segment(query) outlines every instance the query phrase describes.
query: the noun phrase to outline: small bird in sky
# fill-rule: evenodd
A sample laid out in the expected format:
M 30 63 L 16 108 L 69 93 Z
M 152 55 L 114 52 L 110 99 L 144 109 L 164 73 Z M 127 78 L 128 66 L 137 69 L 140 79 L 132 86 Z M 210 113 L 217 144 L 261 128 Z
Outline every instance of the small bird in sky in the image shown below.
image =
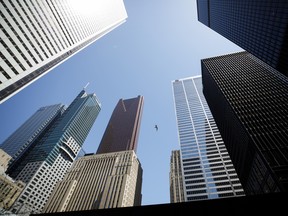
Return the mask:
M 158 126 L 156 124 L 155 127 L 156 131 L 158 131 Z

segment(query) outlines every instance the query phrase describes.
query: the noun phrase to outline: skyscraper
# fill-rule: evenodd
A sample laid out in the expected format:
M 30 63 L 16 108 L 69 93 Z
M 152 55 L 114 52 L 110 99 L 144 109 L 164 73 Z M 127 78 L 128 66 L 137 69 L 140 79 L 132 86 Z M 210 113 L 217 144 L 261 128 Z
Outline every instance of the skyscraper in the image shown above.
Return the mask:
M 139 137 L 141 119 L 142 115 L 144 100 L 142 95 L 137 97 L 123 100 L 124 99 L 119 100 L 113 112 L 105 131 L 97 151 L 97 154 L 107 153 L 111 152 L 131 150 L 137 151 L 138 135 Z
M 140 125 L 143 109 L 143 95 L 137 97 L 123 100 L 119 100 L 112 114 L 102 138 L 96 154 L 89 154 L 78 159 L 71 169 L 65 176 L 63 180 L 55 188 L 47 204 L 44 209 L 44 212 L 76 211 L 103 208 L 113 208 L 120 207 L 141 205 L 142 193 L 141 195 L 142 181 L 142 167 L 136 155 L 137 146 L 140 129 Z
M 181 161 L 180 150 L 173 150 L 171 155 L 170 162 L 170 171 L 169 175 L 170 191 L 170 203 L 184 202 L 185 201 L 184 194 L 183 181 L 182 168 Z
M 55 104 L 57 105 L 46 106 L 39 109 L 26 121 L 13 133 L 0 145 L 0 149 L 2 149 L 12 157 L 10 163 L 20 157 L 26 150 L 30 148 L 37 138 L 41 137 L 41 134 L 45 133 L 45 131 L 49 129 L 49 126 L 53 125 L 55 119 L 64 112 L 65 106 L 61 104 Z
M 79 158 L 65 176 L 63 180 L 58 183 L 46 205 L 43 210 L 44 213 L 53 212 L 74 211 L 109 208 L 116 208 L 132 206 L 140 206 L 141 204 L 142 170 L 141 165 L 134 151 L 130 150 L 131 151 L 120 151 L 112 153 L 98 154 L 89 155 Z
M 247 52 L 240 52 L 201 60 L 203 83 L 203 91 L 233 162 L 246 194 L 271 193 L 269 192 L 287 191 L 288 185 L 288 110 L 287 106 L 288 102 L 288 78 L 260 60 Z
M 96 1 L 90 0 L 68 0 L 49 1 L 41 0 L 22 1 L 4 0 L 0 2 L 0 51 L 0 103 L 6 100 L 10 97 L 48 72 L 56 66 L 126 21 L 127 15 L 123 0 L 100 0 Z
M 211 199 L 225 197 L 240 196 L 244 195 L 243 189 L 239 180 L 224 143 L 202 92 L 202 83 L 201 76 L 186 78 L 172 81 L 175 107 L 182 164 L 185 201 L 201 200 L 206 199 Z
M 227 0 L 197 0 L 198 20 L 202 23 L 215 31 L 255 56 L 282 73 L 288 76 L 288 1 L 282 0 L 278 1 L 268 0 L 235 0 L 231 1 Z
M 21 194 L 12 208 L 12 212 L 40 212 L 44 206 L 57 182 L 63 178 L 65 173 L 71 166 L 82 146 L 94 122 L 100 111 L 100 104 L 95 94 L 87 94 L 83 89 L 69 106 L 54 122 L 45 133 L 42 133 L 40 137 L 33 142 L 32 146 L 34 147 L 28 149 L 18 160 L 9 167 L 7 173 L 14 179 L 23 181 L 27 185 Z

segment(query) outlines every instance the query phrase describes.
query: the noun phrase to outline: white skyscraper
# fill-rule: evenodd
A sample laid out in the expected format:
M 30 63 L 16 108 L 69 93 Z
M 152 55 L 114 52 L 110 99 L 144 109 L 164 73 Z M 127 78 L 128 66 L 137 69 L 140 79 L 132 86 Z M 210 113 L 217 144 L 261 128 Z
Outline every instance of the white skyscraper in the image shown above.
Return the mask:
M 172 82 L 173 87 L 174 99 L 180 147 L 181 154 L 185 201 L 201 200 L 244 195 L 244 192 L 221 136 L 206 101 L 202 91 L 202 81 L 201 76 L 187 78 L 176 80 Z
M 0 104 L 48 72 L 53 68 L 70 57 L 126 21 L 127 15 L 123 0 L 51 0 L 47 1 L 43 0 L 29 0 L 25 1 L 3 0 L 0 3 Z

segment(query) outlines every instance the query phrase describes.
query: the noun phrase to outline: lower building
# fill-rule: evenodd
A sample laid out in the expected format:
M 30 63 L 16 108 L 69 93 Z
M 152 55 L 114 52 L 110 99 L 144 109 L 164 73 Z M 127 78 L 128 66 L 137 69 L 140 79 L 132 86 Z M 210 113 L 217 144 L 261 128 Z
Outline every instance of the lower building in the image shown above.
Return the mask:
M 0 174 L 0 209 L 8 210 L 12 206 L 23 190 L 25 186 L 25 184 L 21 181 L 15 181 L 11 178 L 5 174 L 3 173 L 4 174 Z
M 184 194 L 183 181 L 182 168 L 181 163 L 180 150 L 173 150 L 171 155 L 170 164 L 169 182 L 170 184 L 170 203 L 184 202 L 185 200 Z
M 76 160 L 71 169 L 66 174 L 63 180 L 58 183 L 43 210 L 44 213 L 55 212 L 76 211 L 96 209 L 113 208 L 133 206 L 140 206 L 142 197 L 141 193 L 142 181 L 142 170 L 141 165 L 134 151 L 130 150 L 111 153 L 86 155 Z

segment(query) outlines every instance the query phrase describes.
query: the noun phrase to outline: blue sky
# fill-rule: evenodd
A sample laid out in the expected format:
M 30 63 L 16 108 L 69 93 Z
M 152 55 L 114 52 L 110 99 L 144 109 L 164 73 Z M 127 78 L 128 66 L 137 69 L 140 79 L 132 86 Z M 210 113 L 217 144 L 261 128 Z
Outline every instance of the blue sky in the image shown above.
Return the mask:
M 84 144 L 84 149 L 87 153 L 96 151 L 112 112 L 120 98 L 127 99 L 140 95 L 144 96 L 144 107 L 140 132 L 137 154 L 143 168 L 142 205 L 170 203 L 169 180 L 170 158 L 172 150 L 179 149 L 176 120 L 174 108 L 171 82 L 176 79 L 184 78 L 201 74 L 200 60 L 206 58 L 240 51 L 243 50 L 197 21 L 196 0 L 124 0 L 128 16 L 127 21 L 123 24 L 51 71 L 47 74 L 0 105 L 0 117 L 1 121 L 0 144 L 38 109 L 43 106 L 61 103 L 69 105 L 76 96 L 88 82 L 87 93 L 96 93 L 102 105 L 102 109 Z M 154 127 L 156 123 L 160 129 L 156 132 Z

